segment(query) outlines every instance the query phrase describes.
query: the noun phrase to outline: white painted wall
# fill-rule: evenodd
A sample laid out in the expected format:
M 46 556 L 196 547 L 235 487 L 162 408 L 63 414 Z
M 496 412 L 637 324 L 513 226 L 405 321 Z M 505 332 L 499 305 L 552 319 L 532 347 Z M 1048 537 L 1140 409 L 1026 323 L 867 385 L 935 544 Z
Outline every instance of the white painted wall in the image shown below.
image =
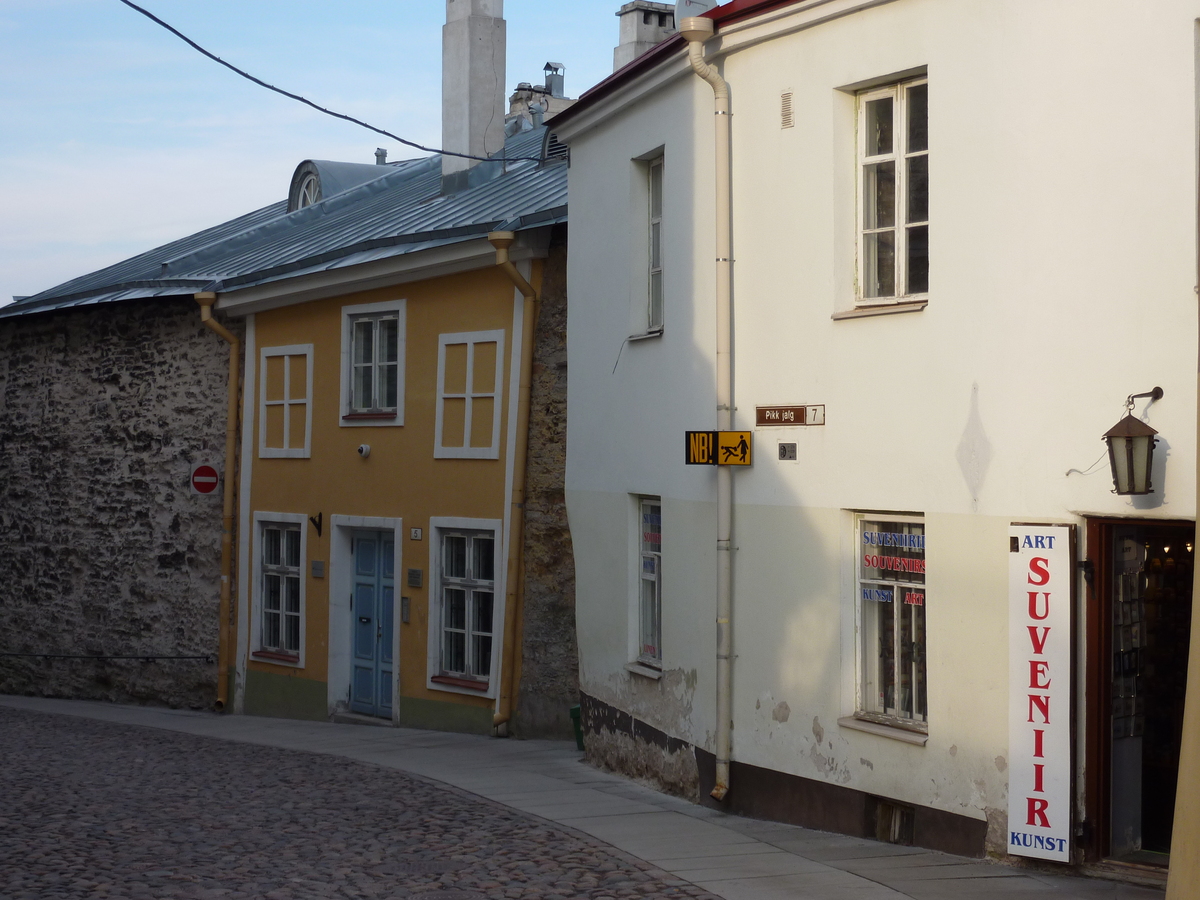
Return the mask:
M 727 29 L 707 47 L 731 86 L 733 115 L 736 427 L 753 428 L 755 405 L 825 403 L 825 427 L 757 429 L 754 467 L 735 472 L 734 759 L 979 818 L 1007 804 L 1007 528 L 1010 521 L 1082 523 L 1084 514 L 1190 519 L 1195 517 L 1196 203 L 1196 24 L 1200 0 L 1107 0 L 1082 6 L 1072 0 L 903 0 L 833 18 L 860 3 L 799 4 Z M 710 469 L 684 466 L 684 430 L 715 428 L 711 91 L 677 58 L 558 127 L 572 147 L 567 501 L 576 553 L 582 689 L 682 738 L 713 749 L 715 480 Z M 925 66 L 930 83 L 931 265 L 929 304 L 922 312 L 834 321 L 831 314 L 853 307 L 855 251 L 855 99 L 845 85 Z M 852 509 L 922 511 L 929 541 L 929 742 L 924 748 L 838 727 L 856 706 Z M 654 683 L 628 672 L 635 539 L 631 494 L 663 496 L 664 679 Z M 660 146 L 665 154 L 665 329 L 662 337 L 623 345 L 641 284 L 641 206 L 633 161 Z M 1158 385 L 1166 391 L 1147 418 L 1161 435 L 1152 496 L 1129 499 L 1113 496 L 1106 462 L 1082 477 L 1105 449 L 1100 436 L 1121 417 L 1124 397 Z M 796 127 L 780 129 L 780 92 L 793 91 Z M 798 442 L 798 462 L 776 461 L 777 440 Z

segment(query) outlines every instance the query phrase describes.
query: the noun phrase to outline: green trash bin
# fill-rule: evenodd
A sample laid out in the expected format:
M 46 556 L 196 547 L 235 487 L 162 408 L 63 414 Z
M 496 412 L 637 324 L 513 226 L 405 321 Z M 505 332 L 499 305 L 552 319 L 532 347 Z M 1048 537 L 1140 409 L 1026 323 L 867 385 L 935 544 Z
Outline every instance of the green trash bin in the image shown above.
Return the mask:
M 570 708 L 570 715 L 572 722 L 577 748 L 580 751 L 584 751 L 584 740 L 581 722 L 581 709 L 578 704 Z

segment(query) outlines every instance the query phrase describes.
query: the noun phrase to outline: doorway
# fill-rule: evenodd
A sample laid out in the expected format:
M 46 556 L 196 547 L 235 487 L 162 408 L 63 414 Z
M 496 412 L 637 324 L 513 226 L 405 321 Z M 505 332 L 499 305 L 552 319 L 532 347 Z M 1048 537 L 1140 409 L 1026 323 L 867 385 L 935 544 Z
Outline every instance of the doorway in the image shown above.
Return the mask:
M 1192 601 L 1195 527 L 1192 523 L 1110 520 L 1090 522 L 1088 532 L 1091 574 L 1088 617 L 1088 817 L 1092 825 L 1092 857 L 1143 865 L 1166 866 L 1169 860 L 1187 669 Z
M 351 662 L 352 666 L 350 703 L 351 711 L 391 719 L 392 709 L 394 609 L 394 531 L 355 531 L 351 534 L 351 549 L 354 576 L 351 597 Z

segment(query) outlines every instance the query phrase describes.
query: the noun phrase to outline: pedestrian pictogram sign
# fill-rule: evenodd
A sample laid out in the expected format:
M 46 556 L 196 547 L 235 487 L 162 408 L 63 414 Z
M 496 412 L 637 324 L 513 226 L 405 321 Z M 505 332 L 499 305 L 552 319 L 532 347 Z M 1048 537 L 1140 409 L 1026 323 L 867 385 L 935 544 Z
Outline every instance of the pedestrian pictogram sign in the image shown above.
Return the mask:
M 202 464 L 195 467 L 191 475 L 191 487 L 193 493 L 202 494 L 209 494 L 215 491 L 219 483 L 219 474 L 213 466 L 206 464 Z
M 687 431 L 686 436 L 686 465 L 726 465 L 749 466 L 752 462 L 752 433 L 748 431 Z

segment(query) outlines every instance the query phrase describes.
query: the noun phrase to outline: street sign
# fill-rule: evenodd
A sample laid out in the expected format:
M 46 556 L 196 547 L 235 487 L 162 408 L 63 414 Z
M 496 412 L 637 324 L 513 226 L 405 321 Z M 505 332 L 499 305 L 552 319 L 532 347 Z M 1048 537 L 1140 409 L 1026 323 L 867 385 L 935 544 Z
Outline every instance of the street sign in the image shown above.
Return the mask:
M 689 465 L 723 465 L 750 466 L 752 462 L 752 433 L 748 431 L 687 431 L 686 436 L 686 451 L 685 462 Z
M 800 406 L 764 406 L 756 407 L 756 424 L 761 427 L 770 426 L 812 426 L 825 424 L 825 408 L 823 404 Z
M 190 480 L 192 492 L 198 494 L 209 494 L 215 491 L 219 483 L 219 474 L 213 466 L 206 464 L 200 464 L 192 471 Z

